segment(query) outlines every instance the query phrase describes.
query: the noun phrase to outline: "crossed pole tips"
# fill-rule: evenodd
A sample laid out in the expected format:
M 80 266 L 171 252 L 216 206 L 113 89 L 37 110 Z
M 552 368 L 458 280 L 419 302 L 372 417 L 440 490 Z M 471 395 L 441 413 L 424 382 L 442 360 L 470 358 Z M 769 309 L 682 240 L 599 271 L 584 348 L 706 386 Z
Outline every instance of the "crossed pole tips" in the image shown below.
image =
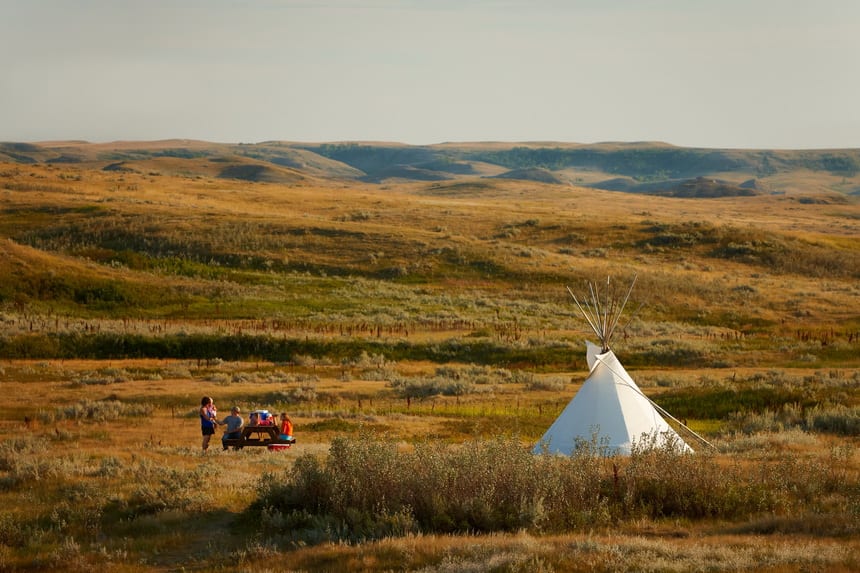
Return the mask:
M 602 352 L 607 352 L 610 347 L 610 341 L 613 335 L 634 287 L 637 277 L 634 273 L 632 281 L 623 299 L 613 295 L 610 288 L 610 276 L 606 280 L 606 291 L 601 297 L 601 292 L 596 283 L 591 281 L 587 282 L 591 300 L 584 298 L 582 302 L 578 299 L 569 286 L 566 288 L 585 319 L 601 342 Z M 622 329 L 626 328 L 639 309 L 632 315 Z

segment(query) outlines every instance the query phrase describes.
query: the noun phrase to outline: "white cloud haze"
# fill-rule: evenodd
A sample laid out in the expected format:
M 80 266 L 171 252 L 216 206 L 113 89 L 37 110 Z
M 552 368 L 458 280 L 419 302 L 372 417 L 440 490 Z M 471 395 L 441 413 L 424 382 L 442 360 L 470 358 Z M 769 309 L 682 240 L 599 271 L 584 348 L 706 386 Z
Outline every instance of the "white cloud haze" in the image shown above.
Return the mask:
M 860 146 L 860 82 L 858 75 L 860 3 L 850 0 L 787 2 L 772 0 L 557 0 L 461 1 L 233 0 L 0 0 L 0 141 L 80 139 L 95 141 L 189 138 L 223 142 L 371 140 L 423 144 L 450 141 L 570 141 L 575 142 L 660 140 L 679 145 L 711 147 L 810 148 Z

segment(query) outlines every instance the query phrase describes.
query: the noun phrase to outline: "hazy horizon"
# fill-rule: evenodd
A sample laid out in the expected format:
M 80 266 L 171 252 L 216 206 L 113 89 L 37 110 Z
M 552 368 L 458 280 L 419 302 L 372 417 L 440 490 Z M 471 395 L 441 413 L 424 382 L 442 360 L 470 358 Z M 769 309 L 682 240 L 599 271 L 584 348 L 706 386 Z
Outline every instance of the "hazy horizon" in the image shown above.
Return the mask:
M 129 1 L 0 0 L 0 140 L 29 142 L 67 140 L 98 142 L 188 139 L 230 143 L 271 141 L 383 141 L 416 145 L 449 142 L 512 142 L 551 141 L 580 143 L 654 141 L 689 147 L 795 149 L 860 147 L 860 82 L 855 72 L 860 46 L 860 3 L 840 0 L 788 4 L 773 0 L 687 2 L 683 0 L 554 0 L 460 1 L 376 0 L 360 3 L 343 0 L 258 0 L 246 4 L 231 0 Z

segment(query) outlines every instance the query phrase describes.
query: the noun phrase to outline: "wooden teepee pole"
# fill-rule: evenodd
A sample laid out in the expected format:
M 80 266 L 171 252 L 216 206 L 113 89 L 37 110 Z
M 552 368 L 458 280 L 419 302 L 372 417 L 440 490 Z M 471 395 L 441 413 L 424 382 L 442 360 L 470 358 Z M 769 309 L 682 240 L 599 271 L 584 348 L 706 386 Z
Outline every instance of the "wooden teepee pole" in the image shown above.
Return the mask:
M 567 289 L 583 316 L 599 339 L 603 352 L 609 351 L 611 338 L 619 322 L 634 287 L 637 276 L 635 274 L 623 299 L 613 296 L 610 287 L 610 277 L 607 277 L 606 292 L 603 297 L 596 283 L 588 280 L 589 297 L 580 301 L 568 286 Z

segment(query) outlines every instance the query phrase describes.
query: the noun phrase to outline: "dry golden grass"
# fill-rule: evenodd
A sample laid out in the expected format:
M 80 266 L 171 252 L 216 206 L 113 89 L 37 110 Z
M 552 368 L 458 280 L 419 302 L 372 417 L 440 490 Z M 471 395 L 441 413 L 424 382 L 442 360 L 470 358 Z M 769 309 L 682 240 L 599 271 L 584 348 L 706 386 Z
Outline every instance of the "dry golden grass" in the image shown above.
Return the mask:
M 858 540 L 817 532 L 813 522 L 787 521 L 736 523 L 641 520 L 566 535 L 412 536 L 353 545 L 331 544 L 302 547 L 259 538 L 241 522 L 241 513 L 255 499 L 255 486 L 262 473 L 288 470 L 298 455 L 326 456 L 332 438 L 345 434 L 373 436 L 376 428 L 407 446 L 411 440 L 441 432 L 462 418 L 437 414 L 430 402 L 415 402 L 410 412 L 398 400 L 393 411 L 385 383 L 371 380 L 340 381 L 333 369 L 317 368 L 316 392 L 334 398 L 289 407 L 299 441 L 292 450 L 276 454 L 257 449 L 221 452 L 217 434 L 208 455 L 200 455 L 199 425 L 195 413 L 201 395 L 212 395 L 222 414 L 235 402 L 246 410 L 272 405 L 246 400 L 302 384 L 234 381 L 233 374 L 265 373 L 273 367 L 264 363 L 222 363 L 198 370 L 195 361 L 138 360 L 102 362 L 70 360 L 66 361 L 4 361 L 0 366 L 0 389 L 7 398 L 0 405 L 0 443 L 27 438 L 45 449 L 23 452 L 11 473 L 29 485 L 6 485 L 0 493 L 5 519 L 31 524 L 27 515 L 40 515 L 58 535 L 42 533 L 43 542 L 20 553 L 7 547 L 0 552 L 0 563 L 12 570 L 48 565 L 78 572 L 96 564 L 111 571 L 159 571 L 202 566 L 244 571 L 277 570 L 304 571 L 498 571 L 595 571 L 633 570 L 654 571 L 850 571 L 857 566 Z M 131 499 L 136 489 L 166 470 L 190 473 L 204 470 L 208 478 L 196 487 L 203 504 L 117 522 L 117 532 L 103 531 L 96 541 L 78 528 L 95 494 L 118 500 Z M 722 464 L 746 464 L 753 470 L 766 460 L 790 459 L 824 464 L 831 447 L 849 447 L 853 453 L 847 459 L 854 482 L 860 466 L 855 438 L 789 434 L 758 437 L 756 442 L 738 443 L 744 453 L 726 453 Z M 467 411 L 476 433 L 462 438 L 496 435 L 497 429 L 482 420 L 516 401 L 523 408 L 555 400 L 559 409 L 578 387 L 574 384 L 560 392 L 523 392 L 522 386 L 463 398 L 459 411 Z M 104 421 L 57 419 L 55 414 L 83 401 L 115 400 L 128 405 L 152 405 L 148 414 Z M 670 372 L 680 384 L 693 384 L 708 373 L 693 370 Z M 350 429 L 312 431 L 313 425 L 333 419 L 346 420 Z M 395 365 L 403 373 L 426 373 L 433 365 L 408 363 Z M 78 510 L 59 500 L 73 492 L 82 498 Z M 434 399 L 436 411 L 455 407 L 453 399 Z M 224 381 L 210 382 L 213 373 L 229 374 Z M 655 370 L 640 373 L 645 380 L 662 373 Z M 372 396 L 359 406 L 355 395 Z M 662 389 L 644 384 L 649 394 Z M 103 383 L 80 383 L 88 377 Z M 782 533 L 761 536 L 770 529 Z M 28 429 L 22 417 L 32 418 Z M 730 437 L 720 447 L 734 443 Z
M 242 520 L 262 471 L 286 471 L 302 453 L 323 458 L 336 436 L 389 436 L 408 448 L 417 438 L 436 436 L 442 445 L 512 434 L 528 444 L 569 400 L 585 375 L 580 343 L 588 334 L 573 312 L 563 287 L 598 277 L 639 275 L 636 294 L 646 305 L 616 348 L 646 357 L 660 343 L 709 356 L 692 365 L 643 366 L 630 370 L 650 396 L 682 389 L 724 389 L 778 370 L 818 398 L 856 406 L 857 343 L 844 336 L 859 329 L 860 292 L 854 268 L 819 274 L 709 256 L 705 245 L 643 247 L 663 225 L 672 236 L 711 228 L 756 241 L 818 246 L 854 262 L 860 249 L 860 206 L 855 201 L 799 203 L 796 196 L 823 193 L 841 182 L 813 173 L 765 181 L 786 195 L 697 200 L 661 198 L 503 180 L 466 179 L 444 182 L 367 184 L 311 178 L 288 184 L 254 183 L 211 178 L 219 167 L 202 159 L 159 158 L 130 162 L 138 172 L 109 172 L 92 154 L 87 165 L 0 165 L 0 275 L 30 286 L 65 279 L 69 285 L 119 284 L 138 294 L 139 306 L 97 308 L 17 290 L 0 295 L 0 338 L 38 334 L 112 332 L 150 336 L 251 333 L 295 339 L 411 345 L 503 341 L 510 353 L 562 343 L 572 356 L 563 364 L 525 363 L 526 374 L 571 381 L 559 389 L 526 389 L 524 382 L 478 384 L 467 394 L 407 400 L 391 385 L 390 372 L 373 373 L 353 361 L 315 355 L 286 363 L 157 359 L 77 360 L 3 360 L 0 364 L 0 445 L 19 448 L 0 473 L 0 568 L 129 571 L 197 570 L 446 571 L 741 571 L 856 571 L 858 540 L 804 528 L 790 517 L 764 516 L 752 523 L 641 521 L 566 535 L 417 536 L 353 545 L 293 546 L 266 539 Z M 791 429 L 746 435 L 723 433 L 729 421 L 701 418 L 688 422 L 723 447 L 722 463 L 749 466 L 791 460 L 825 463 L 833 448 L 850 448 L 846 471 L 857 478 L 857 438 Z M 244 409 L 286 407 L 294 418 L 299 444 L 289 452 L 221 452 L 217 435 L 207 456 L 201 454 L 196 408 L 202 395 L 212 395 L 223 415 L 234 402 Z M 202 263 L 187 273 L 114 265 L 97 238 L 118 228 L 168 244 L 271 261 L 272 269 Z M 123 514 L 152 499 L 138 488 L 155 487 L 172 471 L 191 485 L 172 495 L 177 506 L 155 513 Z M 106 421 L 68 418 L 63 411 L 91 402 L 121 404 L 125 412 Z M 389 365 L 401 378 L 432 379 L 441 362 L 403 360 Z M 54 228 L 81 231 L 82 241 L 67 247 L 33 247 Z M 285 404 L 277 396 L 295 390 L 315 393 L 308 401 Z M 162 148 L 211 149 L 211 143 L 160 141 Z M 87 153 L 143 148 L 131 142 L 92 147 Z M 282 330 L 260 325 L 275 318 L 296 320 Z M 405 323 L 409 332 L 367 328 Z M 835 371 L 834 390 L 820 382 Z M 823 345 L 819 336 L 833 332 L 839 336 Z M 388 279 L 387 269 L 406 270 Z
M 558 277 L 558 281 L 537 280 L 527 287 L 563 302 L 562 284 L 578 277 L 641 273 L 640 292 L 652 301 L 679 308 L 720 308 L 739 303 L 731 289 L 748 288 L 767 295 L 754 309 L 769 321 L 789 320 L 809 326 L 843 323 L 857 304 L 858 293 L 851 280 L 794 275 L 787 282 L 781 274 L 726 259 L 707 259 L 692 251 L 657 249 L 652 252 L 629 248 L 641 236 L 642 225 L 688 223 L 762 231 L 857 253 L 860 234 L 860 205 L 799 204 L 786 196 L 695 200 L 663 198 L 507 181 L 481 182 L 473 193 L 459 185 L 455 194 L 438 194 L 448 183 L 410 183 L 395 187 L 332 183 L 292 186 L 180 177 L 18 165 L 5 167 L 7 186 L 2 192 L 6 209 L 33 217 L 31 209 L 103 209 L 106 215 L 150 221 L 141 227 L 171 240 L 206 235 L 220 242 L 236 237 L 236 220 L 247 226 L 243 233 L 268 227 L 305 232 L 280 247 L 267 247 L 264 241 L 237 247 L 241 253 L 281 261 L 370 272 L 401 266 L 449 289 L 520 289 L 523 275 Z M 54 253 L 36 253 L 10 243 L 0 264 L 9 273 L 18 265 L 33 266 L 81 273 L 78 263 Z M 465 264 L 486 259 L 508 272 L 481 280 L 474 276 L 447 280 L 449 270 L 434 252 L 451 252 Z M 85 272 L 124 281 L 163 281 L 150 274 L 140 276 L 102 268 Z M 178 288 L 204 288 L 200 280 L 171 278 Z M 11 235 L 23 219 L 8 218 L 4 233 Z M 696 292 L 703 286 L 714 291 L 704 297 Z M 571 233 L 583 241 L 564 242 Z M 323 234 L 306 231 L 315 228 L 327 230 Z M 685 287 L 673 292 L 672 284 Z
M 644 531 L 640 534 L 592 534 L 535 537 L 527 534 L 453 537 L 423 536 L 387 540 L 355 546 L 326 545 L 300 550 L 285 558 L 262 547 L 253 547 L 241 553 L 240 568 L 244 571 L 264 571 L 273 565 L 286 571 L 364 572 L 402 570 L 426 573 L 513 571 L 519 572 L 564 571 L 574 572 L 615 571 L 672 572 L 702 571 L 729 572 L 794 572 L 811 570 L 834 572 L 851 572 L 858 562 L 852 555 L 860 546 L 855 542 L 840 544 L 815 539 L 787 540 L 764 544 L 748 537 L 724 535 L 714 532 L 690 533 L 686 527 Z

